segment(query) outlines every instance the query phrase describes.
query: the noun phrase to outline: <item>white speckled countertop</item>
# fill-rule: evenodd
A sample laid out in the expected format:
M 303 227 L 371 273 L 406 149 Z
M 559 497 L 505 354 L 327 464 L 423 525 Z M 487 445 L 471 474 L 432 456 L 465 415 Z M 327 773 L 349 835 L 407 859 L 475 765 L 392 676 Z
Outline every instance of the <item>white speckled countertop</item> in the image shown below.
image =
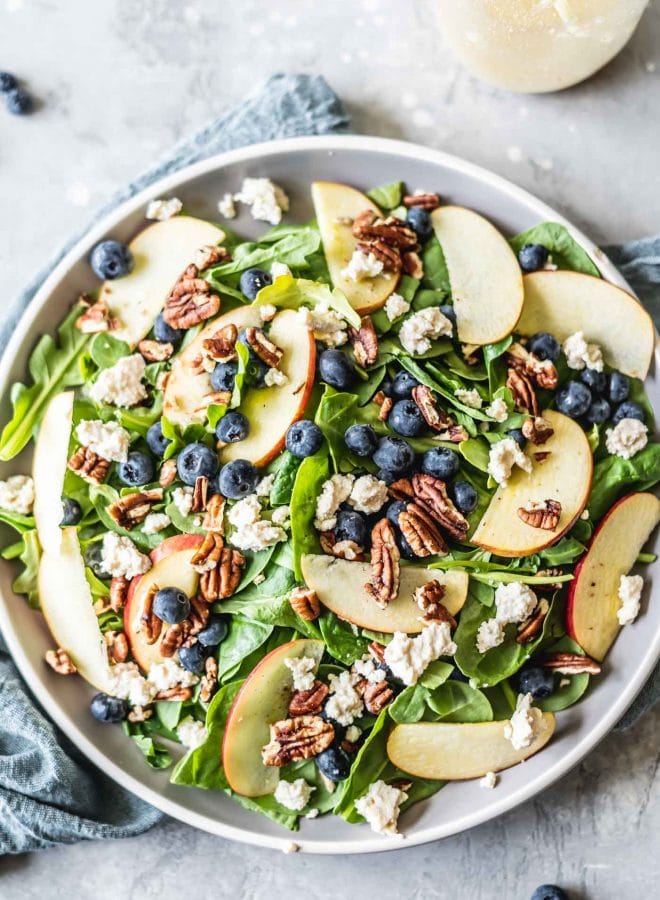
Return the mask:
M 528 97 L 506 94 L 475 81 L 451 60 L 429 14 L 433 0 L 333 0 L 328 4 L 297 0 L 138 0 L 0 0 L 0 66 L 25 78 L 44 106 L 30 119 L 13 119 L 0 110 L 0 197 L 5 216 L 0 226 L 0 297 L 12 296 L 26 277 L 118 187 L 272 71 L 321 72 L 347 102 L 357 131 L 413 140 L 456 153 L 510 178 L 550 202 L 603 244 L 660 230 L 658 151 L 660 96 L 660 0 L 651 4 L 632 42 L 609 67 L 583 86 L 557 95 Z M 551 880 L 570 890 L 572 900 L 618 900 L 622 895 L 645 896 L 660 879 L 658 777 L 659 709 L 629 732 L 610 736 L 579 768 L 542 796 L 496 821 L 440 843 L 373 857 L 325 858 L 287 856 L 227 842 L 170 821 L 145 836 L 122 842 L 78 845 L 0 861 L 0 895 L 7 900 L 38 900 L 58 896 L 86 898 L 173 898 L 177 897 L 318 898 L 344 894 L 397 898 L 526 899 L 537 884 Z

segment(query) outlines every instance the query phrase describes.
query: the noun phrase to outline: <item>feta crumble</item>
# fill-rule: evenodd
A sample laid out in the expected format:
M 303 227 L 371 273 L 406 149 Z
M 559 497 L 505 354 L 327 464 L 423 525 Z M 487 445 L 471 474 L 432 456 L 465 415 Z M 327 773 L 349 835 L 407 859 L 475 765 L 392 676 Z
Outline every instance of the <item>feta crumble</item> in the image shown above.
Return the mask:
M 191 750 L 197 749 L 205 742 L 207 735 L 207 731 L 203 723 L 194 719 L 190 716 L 187 716 L 180 721 L 177 730 L 177 735 L 183 746 Z
M 185 517 L 191 514 L 193 503 L 193 489 L 190 487 L 176 487 L 172 493 L 172 501 L 181 515 Z
M 482 654 L 502 644 L 505 636 L 502 624 L 496 618 L 491 618 L 481 623 L 477 631 L 476 644 L 478 652 Z
M 140 353 L 120 358 L 115 365 L 101 371 L 96 380 L 89 389 L 89 395 L 96 402 L 100 404 L 107 404 L 123 408 L 129 408 L 138 404 L 148 396 L 146 388 L 142 382 L 146 363 Z
M 283 189 L 268 178 L 263 177 L 257 178 L 248 177 L 243 180 L 241 190 L 233 196 L 233 199 L 251 207 L 251 213 L 253 218 L 258 221 L 265 221 L 272 225 L 278 225 L 281 221 L 283 212 L 289 211 L 289 199 Z
M 261 321 L 264 323 L 271 321 L 274 318 L 278 311 L 276 306 L 272 304 L 263 304 L 258 307 L 258 311 Z
M 526 584 L 519 582 L 512 582 L 508 584 L 500 583 L 495 591 L 496 620 L 504 625 L 523 621 L 529 617 L 537 606 L 538 598 L 532 589 Z
M 384 651 L 384 659 L 394 676 L 399 678 L 407 685 L 415 684 L 430 663 L 442 656 L 452 656 L 456 653 L 457 647 L 451 636 L 450 628 L 447 622 L 431 622 L 416 636 L 411 638 L 403 632 L 396 632 Z
M 225 192 L 218 203 L 218 210 L 223 217 L 229 219 L 235 218 L 237 214 L 234 199 L 231 193 Z
M 480 787 L 488 789 L 493 789 L 497 786 L 498 780 L 498 776 L 494 772 L 490 771 L 485 774 L 485 775 L 479 782 Z
M 77 425 L 75 433 L 76 438 L 82 446 L 86 447 L 106 460 L 118 462 L 127 461 L 130 441 L 129 433 L 116 422 L 109 422 L 105 423 L 100 420 L 81 420 Z
M 197 675 L 185 669 L 172 658 L 164 658 L 161 662 L 155 663 L 150 667 L 148 674 L 147 679 L 153 687 L 156 693 L 170 690 L 178 686 L 190 687 L 196 684 L 199 680 Z
M 618 591 L 618 599 L 622 602 L 617 612 L 618 621 L 620 625 L 628 625 L 633 623 L 639 614 L 641 602 L 641 595 L 644 583 L 642 577 L 638 575 L 631 576 L 621 576 Z
M 533 698 L 531 693 L 517 695 L 516 708 L 510 720 L 504 727 L 504 737 L 511 742 L 514 749 L 523 749 L 531 745 L 536 735 L 536 725 L 541 711 L 532 707 Z
M 384 264 L 372 253 L 365 253 L 357 248 L 353 253 L 347 265 L 340 273 L 342 277 L 355 282 L 361 281 L 370 278 L 375 278 L 383 272 Z
M 172 218 L 180 212 L 183 206 L 182 202 L 177 198 L 169 199 L 156 199 L 149 202 L 146 210 L 145 217 L 149 220 L 163 221 Z
M 256 552 L 281 541 L 286 540 L 286 532 L 279 526 L 266 519 L 261 518 L 261 506 L 257 497 L 253 494 L 235 503 L 228 513 L 228 520 L 235 529 L 230 539 L 232 544 L 239 550 L 250 550 Z
M 334 348 L 344 345 L 348 339 L 347 330 L 347 323 L 339 314 L 324 303 L 320 303 L 312 309 L 301 307 L 298 313 L 303 319 L 308 329 L 312 331 L 315 339 L 329 347 Z
M 33 480 L 30 476 L 22 475 L 14 475 L 0 482 L 0 507 L 10 512 L 16 513 L 20 515 L 30 515 L 34 502 L 34 485 Z
M 490 446 L 489 452 L 488 473 L 501 487 L 506 487 L 514 466 L 516 465 L 528 473 L 532 473 L 532 464 L 529 458 L 512 438 L 505 438 Z
M 428 351 L 431 347 L 431 340 L 437 339 L 443 336 L 451 337 L 453 328 L 451 321 L 440 311 L 439 307 L 428 307 L 417 312 L 404 321 L 399 332 L 399 339 L 404 349 L 412 355 L 420 355 Z
M 369 682 L 379 683 L 385 680 L 386 674 L 384 670 L 376 667 L 374 660 L 368 653 L 360 659 L 355 661 L 352 668 L 353 672 L 362 678 L 366 678 Z
M 636 419 L 624 418 L 614 427 L 606 430 L 606 448 L 609 454 L 618 456 L 624 459 L 630 459 L 643 449 L 648 442 L 647 429 L 645 424 Z
M 345 738 L 348 742 L 352 743 L 356 743 L 360 738 L 362 734 L 362 729 L 355 725 L 351 725 L 346 729 Z
M 264 383 L 266 387 L 282 386 L 288 383 L 288 378 L 285 373 L 276 368 L 272 367 L 269 368 L 264 377 Z
M 399 835 L 397 825 L 401 806 L 408 797 L 406 792 L 387 784 L 382 780 L 378 780 L 370 785 L 365 795 L 354 802 L 355 809 L 367 822 L 374 832 L 389 835 Z
M 145 679 L 134 662 L 116 664 L 112 667 L 108 687 L 108 693 L 113 696 L 127 700 L 131 706 L 145 706 L 151 703 L 156 693 L 152 684 Z
M 492 402 L 485 410 L 486 414 L 497 422 L 499 423 L 503 422 L 508 418 L 509 412 L 505 401 L 501 398 L 495 398 Z
M 274 795 L 275 800 L 283 806 L 294 811 L 301 811 L 309 802 L 311 795 L 315 788 L 309 785 L 302 777 L 291 782 L 281 779 L 278 783 Z
M 291 514 L 290 506 L 284 505 L 273 510 L 271 520 L 275 524 L 285 528 L 290 524 Z
M 394 291 L 387 299 L 385 306 L 385 311 L 388 319 L 392 322 L 404 315 L 409 311 L 411 304 L 399 294 Z
M 103 570 L 112 576 L 130 578 L 146 573 L 151 567 L 151 559 L 146 555 L 141 553 L 128 537 L 118 535 L 114 532 L 106 532 L 103 538 L 102 547 L 101 563 Z
M 481 397 L 476 389 L 462 389 L 458 388 L 454 393 L 457 400 L 466 406 L 475 409 L 481 409 L 482 404 L 483 402 Z
M 284 665 L 291 671 L 294 691 L 306 691 L 312 688 L 315 680 L 315 675 L 317 667 L 317 661 L 313 658 L 304 656 L 299 658 L 292 657 L 284 659 Z
M 379 511 L 388 500 L 388 489 L 386 483 L 372 475 L 368 474 L 359 477 L 354 481 L 348 501 L 356 511 L 368 514 L 373 514 Z
M 566 338 L 562 345 L 562 349 L 566 357 L 568 367 L 575 370 L 592 369 L 598 372 L 603 372 L 603 361 L 601 348 L 597 344 L 589 343 L 585 340 L 583 331 L 578 331 Z
M 143 532 L 148 535 L 157 533 L 168 527 L 171 523 L 170 517 L 164 513 L 151 513 L 146 516 L 143 525 Z
M 278 261 L 274 261 L 271 265 L 270 273 L 273 279 L 274 280 L 281 276 L 286 276 L 292 274 L 290 269 L 288 265 L 284 263 Z
M 354 476 L 348 475 L 335 474 L 325 481 L 317 499 L 314 524 L 316 529 L 322 532 L 332 530 L 336 524 L 336 513 L 340 505 L 348 500 L 352 492 L 354 481 Z
M 356 718 L 360 717 L 364 710 L 363 702 L 355 686 L 360 679 L 357 675 L 348 671 L 342 671 L 339 675 L 331 674 L 329 678 L 330 695 L 325 706 L 327 716 L 344 726 L 350 726 Z
M 260 479 L 260 480 L 257 484 L 255 491 L 257 497 L 267 497 L 270 495 L 275 479 L 275 474 L 269 474 Z

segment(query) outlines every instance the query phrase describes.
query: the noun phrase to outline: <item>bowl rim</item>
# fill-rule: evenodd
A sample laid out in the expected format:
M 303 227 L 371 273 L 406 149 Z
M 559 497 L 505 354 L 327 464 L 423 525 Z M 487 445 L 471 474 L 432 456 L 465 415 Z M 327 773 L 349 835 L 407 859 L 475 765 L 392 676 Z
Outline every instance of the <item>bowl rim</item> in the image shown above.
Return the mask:
M 646 682 L 660 656 L 660 629 L 654 636 L 618 697 L 596 726 L 567 753 L 540 775 L 496 802 L 446 823 L 428 827 L 405 838 L 375 835 L 348 840 L 307 841 L 295 833 L 278 837 L 216 821 L 162 795 L 125 771 L 83 734 L 69 714 L 60 706 L 53 693 L 35 677 L 33 668 L 11 623 L 5 603 L 0 603 L 0 628 L 19 671 L 45 711 L 91 762 L 124 788 L 177 820 L 219 836 L 258 846 L 287 851 L 294 845 L 296 850 L 321 854 L 382 852 L 426 843 L 461 832 L 495 818 L 537 795 L 571 770 L 604 738 L 626 711 Z M 126 217 L 155 197 L 171 191 L 191 180 L 208 174 L 234 163 L 247 162 L 287 152 L 358 150 L 370 154 L 391 154 L 446 167 L 505 193 L 523 204 L 540 219 L 556 221 L 565 226 L 590 255 L 606 279 L 634 294 L 623 277 L 596 244 L 555 209 L 526 190 L 483 167 L 451 154 L 414 143 L 386 138 L 350 135 L 332 135 L 287 138 L 264 142 L 216 154 L 158 179 L 102 216 L 75 243 L 55 266 L 22 313 L 0 361 L 0 386 L 5 387 L 12 367 L 28 330 L 47 302 L 51 293 L 79 260 L 102 238 Z M 656 339 L 655 359 L 656 369 L 660 364 L 660 354 Z

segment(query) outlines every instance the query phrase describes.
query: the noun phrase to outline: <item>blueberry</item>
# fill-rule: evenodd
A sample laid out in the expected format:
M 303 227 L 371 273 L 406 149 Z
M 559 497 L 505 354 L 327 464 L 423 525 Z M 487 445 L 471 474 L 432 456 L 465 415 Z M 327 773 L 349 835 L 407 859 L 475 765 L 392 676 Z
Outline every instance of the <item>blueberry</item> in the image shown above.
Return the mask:
M 138 451 L 130 451 L 126 461 L 118 465 L 117 473 L 120 480 L 123 483 L 130 486 L 142 486 L 154 480 L 155 474 L 155 469 L 153 461 L 149 456 L 142 452 Z
M 292 424 L 287 430 L 285 440 L 286 449 L 296 457 L 302 459 L 314 455 L 321 447 L 323 440 L 323 435 L 319 427 L 311 421 L 303 419 Z
M 217 439 L 224 443 L 235 443 L 243 440 L 248 436 L 250 428 L 247 417 L 241 413 L 235 410 L 230 410 L 221 418 L 216 427 L 215 432 Z
M 243 459 L 236 459 L 223 466 L 219 474 L 218 483 L 222 496 L 232 499 L 240 499 L 250 494 L 255 490 L 259 477 L 257 470 L 251 462 Z
M 389 397 L 393 397 L 393 382 L 389 377 L 385 377 L 380 385 L 380 389 L 385 396 Z
M 380 468 L 399 475 L 408 471 L 414 462 L 415 455 L 413 449 L 406 441 L 401 438 L 392 436 L 385 436 L 379 442 L 378 447 L 373 456 L 374 463 Z
M 160 620 L 168 624 L 178 624 L 189 616 L 191 607 L 189 598 L 183 590 L 175 587 L 165 587 L 160 589 L 155 593 L 153 601 L 153 612 Z
M 589 388 L 593 395 L 601 395 L 605 393 L 607 389 L 607 377 L 605 373 L 596 371 L 595 369 L 591 369 L 585 368 L 580 374 L 580 380 Z
M 389 504 L 386 510 L 385 514 L 388 520 L 393 526 L 398 527 L 399 523 L 399 515 L 406 509 L 408 504 L 404 501 L 400 500 L 395 500 Z
M 441 313 L 452 323 L 453 332 L 455 336 L 457 325 L 457 320 L 455 308 L 452 304 L 442 304 L 439 308 Z
M 181 647 L 178 651 L 178 658 L 180 663 L 183 668 L 195 674 L 200 674 L 204 671 L 205 663 L 208 654 L 207 647 L 198 642 L 189 647 Z
M 392 397 L 396 400 L 407 399 L 411 397 L 412 391 L 419 383 L 411 374 L 404 370 L 398 373 L 394 379 L 392 385 Z
M 452 489 L 452 494 L 455 505 L 462 513 L 470 513 L 476 508 L 478 501 L 478 494 L 473 485 L 466 481 L 462 480 L 458 480 L 454 482 Z
M 96 693 L 90 703 L 90 712 L 95 719 L 105 724 L 117 723 L 125 719 L 129 709 L 128 701 L 103 693 Z
M 344 435 L 344 441 L 346 446 L 351 452 L 360 457 L 371 457 L 375 451 L 378 445 L 378 438 L 374 430 L 370 425 L 357 425 L 349 426 Z
M 180 452 L 177 458 L 177 472 L 184 484 L 194 486 L 198 477 L 205 476 L 210 479 L 215 475 L 218 469 L 218 460 L 216 454 L 212 449 L 201 443 L 196 442 L 188 445 Z
M 157 341 L 165 343 L 170 343 L 176 346 L 180 343 L 184 335 L 184 331 L 180 329 L 176 329 L 170 326 L 165 320 L 161 312 L 155 320 L 153 328 L 154 337 Z
M 149 448 L 155 456 L 162 457 L 165 451 L 171 442 L 171 440 L 163 435 L 162 422 L 158 421 L 149 427 L 146 436 L 146 442 Z
M 554 362 L 559 358 L 561 351 L 561 346 L 554 336 L 546 332 L 538 332 L 529 339 L 528 350 L 541 360 L 550 360 Z
M 346 779 L 350 773 L 351 761 L 349 756 L 341 747 L 331 746 L 326 750 L 317 755 L 314 759 L 315 764 L 321 773 L 329 780 L 334 783 L 340 782 Z
M 272 284 L 272 278 L 269 273 L 259 268 L 251 268 L 244 271 L 240 277 L 239 286 L 242 293 L 250 300 L 254 300 L 260 290 L 264 287 Z
M 522 246 L 518 253 L 518 259 L 521 269 L 525 272 L 532 272 L 543 268 L 549 257 L 549 252 L 547 248 L 540 244 L 529 243 Z
M 271 367 L 258 357 L 254 356 L 249 359 L 246 365 L 245 372 L 245 384 L 250 387 L 263 387 L 265 384 L 265 377 Z
M 394 431 L 405 436 L 412 437 L 419 435 L 425 426 L 425 421 L 419 408 L 412 399 L 398 400 L 394 405 L 388 417 L 388 424 Z
M 615 425 L 626 418 L 638 419 L 641 423 L 645 421 L 645 415 L 641 406 L 633 401 L 625 401 L 619 405 L 612 416 L 612 421 Z
M 93 249 L 90 256 L 90 264 L 95 274 L 102 280 L 111 280 L 126 275 L 132 270 L 134 262 L 132 254 L 127 246 L 115 240 L 105 240 L 96 245 Z
M 518 444 L 521 449 L 525 448 L 527 442 L 525 437 L 521 429 L 515 428 L 507 431 L 507 435 L 511 438 Z
M 592 400 L 591 390 L 581 381 L 574 380 L 566 383 L 557 391 L 555 399 L 556 407 L 558 411 L 573 418 L 578 418 L 584 415 L 590 407 Z
M 433 476 L 445 481 L 451 480 L 457 474 L 459 467 L 459 456 L 452 449 L 436 447 L 425 452 L 422 457 L 422 472 Z
M 604 398 L 596 398 L 591 404 L 585 415 L 586 422 L 590 424 L 602 424 L 610 418 L 611 412 L 610 404 Z
M 238 365 L 236 361 L 228 361 L 230 362 L 218 363 L 211 374 L 210 381 L 214 391 L 233 391 L 235 381 L 235 377 L 238 370 Z
M 612 403 L 620 403 L 628 399 L 630 388 L 630 382 L 627 376 L 617 371 L 613 371 L 609 376 L 608 395 Z
M 103 569 L 103 555 L 102 542 L 98 541 L 89 545 L 84 552 L 84 563 L 92 572 L 98 578 L 104 580 L 110 579 L 110 574 Z
M 351 387 L 355 380 L 355 370 L 353 365 L 349 359 L 340 350 L 334 349 L 330 349 L 322 352 L 319 362 L 319 374 L 321 379 L 333 387 L 339 390 L 345 390 Z
M 406 559 L 410 560 L 417 559 L 417 555 L 403 534 L 397 531 L 396 538 L 397 544 L 402 556 Z
M 429 239 L 433 232 L 433 228 L 430 215 L 428 211 L 419 206 L 413 206 L 408 211 L 406 220 L 408 224 L 414 231 L 421 243 L 425 242 Z
M 391 470 L 387 468 L 381 468 L 377 470 L 376 477 L 387 485 L 390 485 L 395 482 L 402 477 L 402 473 Z
M 15 115 L 22 115 L 29 114 L 33 109 L 33 100 L 31 95 L 25 90 L 21 88 L 15 88 L 6 94 L 6 105 L 9 112 Z
M 18 82 L 15 76 L 8 72 L 0 72 L 0 93 L 5 93 L 10 91 L 17 87 Z
M 62 526 L 75 526 L 82 520 L 82 510 L 79 503 L 71 498 L 64 496 L 62 499 L 62 505 L 63 515 L 60 524 Z
M 363 515 L 354 510 L 340 510 L 337 515 L 337 523 L 334 530 L 335 538 L 337 542 L 346 540 L 352 541 L 364 549 L 367 539 L 367 528 L 366 521 Z
M 519 691 L 524 694 L 529 693 L 536 699 L 542 699 L 551 695 L 554 691 L 555 687 L 553 670 L 541 667 L 531 667 L 521 670 L 518 676 Z
M 224 640 L 228 632 L 228 626 L 224 617 L 219 615 L 212 615 L 209 620 L 205 628 L 197 634 L 198 641 L 206 647 L 216 647 Z
M 568 896 L 565 891 L 555 885 L 545 884 L 536 888 L 530 900 L 569 900 Z

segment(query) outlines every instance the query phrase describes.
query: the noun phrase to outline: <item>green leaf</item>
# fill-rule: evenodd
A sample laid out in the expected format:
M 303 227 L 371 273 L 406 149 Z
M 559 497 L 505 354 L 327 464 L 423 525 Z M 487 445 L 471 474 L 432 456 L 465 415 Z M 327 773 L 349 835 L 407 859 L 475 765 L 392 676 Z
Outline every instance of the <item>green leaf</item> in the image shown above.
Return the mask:
M 269 499 L 270 505 L 273 507 L 290 504 L 292 496 L 293 488 L 298 470 L 301 464 L 301 460 L 292 454 L 286 449 L 280 457 Z
M 597 522 L 620 496 L 633 490 L 647 490 L 660 481 L 660 443 L 649 443 L 646 447 L 629 460 L 613 455 L 609 455 L 595 464 L 592 485 L 587 505 L 592 519 Z
M 359 315 L 350 304 L 342 291 L 336 288 L 332 289 L 328 284 L 295 277 L 291 275 L 281 275 L 273 283 L 261 289 L 254 302 L 253 306 L 273 305 L 280 309 L 298 309 L 302 306 L 308 306 L 312 308 L 319 306 L 324 306 L 334 310 L 346 321 L 355 327 L 359 329 L 361 320 Z
M 230 621 L 228 633 L 220 648 L 220 655 L 218 664 L 220 681 L 226 681 L 237 670 L 243 660 L 267 641 L 273 632 L 273 626 L 249 620 L 239 615 L 233 615 Z
M 422 259 L 424 271 L 422 282 L 423 287 L 441 291 L 447 296 L 451 296 L 451 287 L 448 269 L 442 248 L 436 236 L 434 234 L 427 242 L 422 255 Z
M 400 205 L 402 200 L 404 183 L 399 181 L 377 187 L 367 192 L 367 196 L 383 210 L 387 211 L 391 210 Z
M 19 557 L 24 569 L 14 580 L 12 586 L 13 591 L 18 594 L 23 594 L 27 596 L 29 606 L 39 608 L 39 601 L 37 579 L 41 551 L 36 530 L 25 532 L 22 537 L 23 547 Z
M 278 239 L 263 246 L 256 244 L 242 244 L 236 248 L 231 261 L 210 269 L 205 276 L 212 285 L 218 281 L 220 287 L 223 280 L 228 276 L 240 273 L 251 267 L 268 267 L 276 261 L 295 267 L 303 266 L 308 256 L 318 251 L 321 243 L 320 235 L 317 229 L 310 227 L 293 229 Z
M 417 684 L 406 687 L 391 704 L 389 708 L 389 712 L 392 719 L 397 723 L 412 723 L 420 721 L 423 717 L 426 711 L 426 705 L 429 694 L 429 690 L 421 684 Z
M 0 522 L 7 524 L 18 533 L 22 534 L 35 528 L 34 516 L 30 515 L 26 516 L 9 510 L 0 509 Z
M 428 706 L 439 720 L 453 722 L 478 722 L 491 721 L 493 717 L 492 708 L 486 696 L 479 690 L 463 682 L 454 680 L 448 680 L 430 693 L 427 699 Z
M 562 676 L 557 679 L 558 687 L 549 697 L 534 702 L 544 711 L 555 712 L 565 709 L 573 705 L 585 694 L 589 685 L 590 677 L 588 673 L 582 673 L 572 676 Z M 557 642 L 547 648 L 548 653 L 559 652 L 565 652 L 585 655 L 584 650 L 577 643 L 566 635 Z M 569 682 L 562 687 L 558 686 L 563 680 Z
M 587 253 L 570 234 L 566 227 L 558 223 L 550 222 L 543 222 L 510 239 L 509 243 L 516 255 L 524 245 L 532 243 L 541 244 L 549 250 L 552 256 L 552 262 L 560 269 L 566 269 L 600 277 L 600 272 Z
M 291 535 L 293 546 L 295 574 L 298 579 L 303 580 L 299 562 L 303 554 L 319 552 L 318 536 L 313 524 L 317 498 L 324 481 L 328 479 L 330 472 L 328 456 L 326 449 L 322 449 L 315 454 L 303 460 L 296 474 L 291 501 Z
M 361 817 L 355 812 L 354 801 L 366 792 L 370 784 L 379 779 L 389 763 L 386 752 L 386 739 L 391 726 L 387 707 L 379 715 L 371 731 L 360 749 L 352 766 L 350 776 L 343 782 L 335 809 L 336 813 L 344 817 L 348 821 L 360 821 Z
M 90 357 L 99 369 L 104 369 L 113 366 L 122 358 L 130 354 L 131 350 L 130 346 L 125 342 L 117 339 L 107 332 L 102 332 L 93 336 L 90 342 L 88 350 Z
M 128 530 L 118 525 L 108 513 L 108 507 L 118 499 L 120 495 L 118 491 L 109 484 L 89 485 L 89 497 L 103 525 L 109 530 L 131 539 L 142 552 L 147 552 L 162 542 L 164 536 L 162 532 L 148 535 L 138 528 Z
M 171 731 L 175 731 L 180 721 L 183 705 L 181 701 L 159 701 L 155 704 L 156 708 L 156 715 L 166 728 Z
M 454 670 L 454 665 L 438 660 L 430 663 L 427 667 L 419 680 L 419 684 L 431 690 L 445 683 Z
M 353 631 L 351 625 L 341 620 L 333 612 L 327 611 L 316 621 L 319 627 L 328 652 L 336 659 L 349 666 L 368 652 L 369 640 Z
M 147 763 L 150 767 L 159 770 L 168 768 L 172 763 L 172 757 L 168 750 L 161 744 L 155 741 L 149 734 L 145 734 L 139 726 L 132 725 L 127 722 L 123 724 L 125 733 L 129 735 L 144 756 Z
M 125 409 L 117 408 L 114 412 L 114 416 L 121 426 L 144 437 L 145 437 L 150 426 L 160 419 L 162 411 L 163 401 L 162 393 L 158 392 L 151 407 L 136 407 L 129 409 Z
M 493 344 L 486 344 L 483 349 L 484 361 L 488 378 L 490 395 L 494 395 L 496 391 L 502 388 L 505 384 L 507 373 L 507 368 L 502 358 L 505 353 L 513 342 L 513 337 L 510 335 Z

